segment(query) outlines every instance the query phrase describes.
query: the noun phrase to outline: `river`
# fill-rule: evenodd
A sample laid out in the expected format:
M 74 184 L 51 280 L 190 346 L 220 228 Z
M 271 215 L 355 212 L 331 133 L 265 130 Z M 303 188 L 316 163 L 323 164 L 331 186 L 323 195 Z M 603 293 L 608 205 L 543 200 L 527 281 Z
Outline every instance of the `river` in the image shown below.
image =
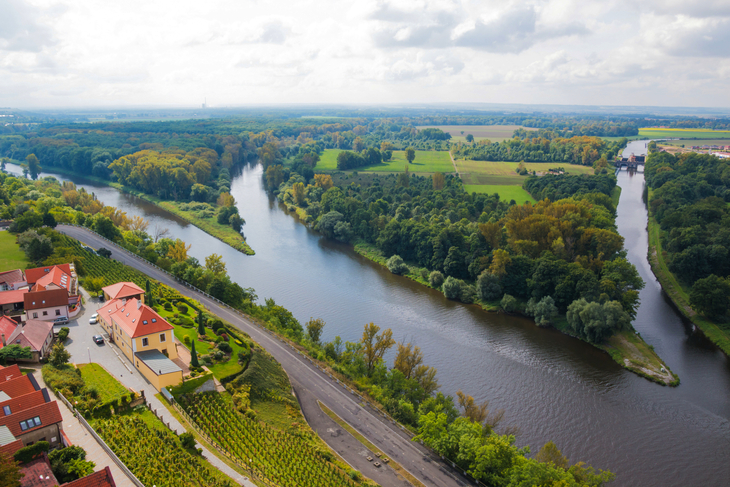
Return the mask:
M 184 221 L 140 199 L 81 179 L 55 175 L 60 179 L 71 180 L 93 192 L 105 203 L 150 220 L 150 230 L 157 224 L 169 228 L 172 235 L 192 244 L 190 253 L 201 261 L 211 253 L 223 254 L 230 276 L 244 287 L 254 287 L 260 299 L 271 297 L 294 313 L 302 323 L 314 316 L 326 320 L 323 339 L 359 340 L 366 322 L 393 329 L 394 338 L 413 342 L 423 349 L 426 363 L 437 368 L 442 391 L 453 395 L 460 389 L 495 408 L 506 409 L 505 422 L 519 426 L 518 445 L 530 444 L 534 453 L 547 441 L 552 439 L 571 461 L 582 461 L 617 474 L 616 486 L 727 485 L 730 474 L 730 364 L 728 358 L 675 312 L 652 273 L 647 261 L 646 207 L 642 201 L 643 174 L 620 171 L 617 179 L 623 190 L 616 219 L 630 258 L 646 282 L 634 326 L 681 379 L 679 388 L 662 387 L 621 368 L 602 351 L 556 331 L 537 328 L 531 320 L 483 312 L 480 308 L 446 300 L 442 294 L 387 271 L 355 253 L 351 247 L 324 239 L 290 215 L 262 190 L 261 165 L 243 167 L 233 178 L 231 191 L 247 224 L 243 229 L 256 256 L 245 256 Z M 627 152 L 643 153 L 644 140 L 627 147 Z

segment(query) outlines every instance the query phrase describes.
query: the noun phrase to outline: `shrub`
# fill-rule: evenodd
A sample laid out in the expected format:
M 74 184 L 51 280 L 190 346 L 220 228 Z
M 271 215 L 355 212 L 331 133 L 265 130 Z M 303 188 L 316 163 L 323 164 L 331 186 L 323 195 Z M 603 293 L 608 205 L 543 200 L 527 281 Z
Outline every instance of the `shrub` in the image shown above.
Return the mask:
M 232 348 L 228 342 L 224 341 L 220 343 L 217 346 L 218 349 L 225 353 L 230 353 L 232 352 Z
M 212 319 L 208 319 L 208 327 L 212 329 L 215 332 L 224 327 L 223 323 L 220 319 L 216 318 Z
M 183 314 L 187 314 L 189 309 L 187 305 L 183 303 L 179 304 L 178 303 L 177 309 Z
M 190 336 L 186 335 L 185 335 L 183 339 L 184 344 L 189 348 L 191 343 L 191 341 Z
M 400 275 L 407 273 L 409 269 L 401 257 L 397 255 L 393 255 L 393 256 L 389 258 L 386 264 L 388 268 L 392 273 Z
M 447 277 L 442 286 L 442 290 L 446 298 L 451 299 L 459 299 L 461 291 L 462 285 L 461 281 L 451 276 Z
M 477 296 L 476 288 L 474 286 L 467 284 L 463 284 L 460 291 L 459 296 L 459 300 L 465 303 L 469 304 L 474 302 Z
M 24 447 L 15 452 L 14 456 L 14 460 L 22 464 L 28 463 L 32 460 L 37 456 L 43 452 L 48 452 L 50 447 L 49 443 L 45 441 L 40 441 L 32 445 Z
M 503 310 L 508 313 L 512 313 L 516 311 L 518 306 L 518 303 L 516 298 L 508 294 L 505 294 L 502 299 L 500 304 Z
M 165 302 L 164 305 L 164 309 L 167 311 L 172 311 L 172 304 L 169 302 Z
M 434 288 L 440 288 L 444 282 L 444 276 L 440 271 L 436 270 L 431 272 L 428 278 L 430 286 Z
M 59 332 L 58 337 L 59 341 L 63 343 L 67 338 L 69 334 L 70 330 L 68 327 L 62 327 Z
M 526 308 L 526 314 L 533 316 L 537 325 L 542 327 L 550 325 L 552 321 L 558 314 L 558 310 L 554 303 L 553 297 L 546 296 L 538 302 L 533 298 L 530 299 Z
M 479 275 L 477 282 L 477 289 L 480 299 L 486 301 L 491 301 L 499 298 L 502 294 L 502 289 L 499 281 L 499 277 L 486 270 Z
M 182 446 L 187 449 L 191 449 L 195 448 L 196 442 L 193 434 L 189 432 L 186 432 L 179 435 L 179 439 Z

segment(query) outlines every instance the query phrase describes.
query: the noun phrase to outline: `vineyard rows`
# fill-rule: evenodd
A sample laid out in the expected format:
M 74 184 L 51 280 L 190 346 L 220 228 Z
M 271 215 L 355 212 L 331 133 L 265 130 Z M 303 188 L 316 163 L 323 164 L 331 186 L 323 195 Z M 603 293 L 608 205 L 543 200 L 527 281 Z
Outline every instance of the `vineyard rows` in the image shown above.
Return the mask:
M 82 264 L 86 272 L 86 276 L 95 278 L 100 277 L 104 279 L 104 286 L 110 285 L 122 281 L 133 282 L 144 289 L 147 278 L 147 276 L 117 261 L 100 256 L 83 249 L 80 243 L 76 240 L 66 237 L 66 245 L 74 248 L 75 254 L 83 258 Z
M 150 428 L 142 419 L 128 416 L 115 416 L 107 420 L 98 420 L 95 424 L 95 429 L 119 458 L 134 474 L 146 486 L 169 487 L 233 487 L 233 483 L 222 479 L 220 474 L 214 473 L 201 457 L 192 455 L 185 450 L 178 439 L 169 431 Z
M 199 427 L 222 447 L 241 460 L 261 476 L 283 487 L 315 486 L 328 487 L 352 486 L 356 485 L 344 472 L 324 459 L 311 445 L 301 438 L 282 432 L 253 420 L 239 413 L 219 394 L 215 392 L 184 395 L 181 399 L 181 405 Z

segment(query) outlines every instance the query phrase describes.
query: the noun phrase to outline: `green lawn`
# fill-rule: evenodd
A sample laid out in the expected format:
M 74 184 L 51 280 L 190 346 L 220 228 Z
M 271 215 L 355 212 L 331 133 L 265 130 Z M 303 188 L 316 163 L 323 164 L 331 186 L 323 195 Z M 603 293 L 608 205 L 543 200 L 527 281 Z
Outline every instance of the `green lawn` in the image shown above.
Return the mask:
M 413 163 L 409 165 L 409 171 L 415 173 L 432 173 L 436 172 L 453 173 L 454 169 L 448 151 L 416 151 L 416 156 Z M 407 164 L 404 151 L 394 151 L 391 160 L 383 163 L 357 168 L 356 171 L 363 172 L 402 172 Z M 316 167 L 315 172 L 337 171 L 337 156 L 341 150 L 337 149 L 326 149 Z
M 81 370 L 81 374 L 87 386 L 96 389 L 99 395 L 99 399 L 101 403 L 106 403 L 120 398 L 130 392 L 101 366 L 92 362 L 91 364 L 81 364 L 77 366 Z
M 726 138 L 730 139 L 730 131 L 718 131 L 699 129 L 672 129 L 650 128 L 640 128 L 639 133 L 642 138 L 662 139 L 663 138 L 678 138 L 701 139 L 719 139 Z M 703 144 L 694 144 L 698 146 Z
M 491 194 L 498 193 L 501 200 L 508 201 L 515 200 L 519 205 L 527 201 L 532 203 L 536 203 L 535 199 L 519 185 L 507 185 L 501 184 L 495 185 L 465 184 L 464 188 L 467 193 L 477 192 L 478 193 Z
M 23 251 L 21 251 L 16 243 L 16 235 L 10 233 L 6 230 L 0 232 L 0 271 L 4 271 L 16 269 L 25 269 L 30 263 Z

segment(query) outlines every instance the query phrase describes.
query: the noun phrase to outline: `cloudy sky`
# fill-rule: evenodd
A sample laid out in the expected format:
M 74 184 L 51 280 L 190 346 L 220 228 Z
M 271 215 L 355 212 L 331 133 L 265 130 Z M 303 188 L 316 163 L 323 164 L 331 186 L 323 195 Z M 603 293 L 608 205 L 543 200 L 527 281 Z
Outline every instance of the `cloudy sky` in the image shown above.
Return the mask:
M 730 0 L 550 0 L 512 1 L 250 0 L 123 0 L 0 0 L 0 106 L 22 107 L 79 106 L 198 106 L 206 97 L 210 106 L 304 103 L 412 103 L 459 102 L 687 106 L 730 106 Z

